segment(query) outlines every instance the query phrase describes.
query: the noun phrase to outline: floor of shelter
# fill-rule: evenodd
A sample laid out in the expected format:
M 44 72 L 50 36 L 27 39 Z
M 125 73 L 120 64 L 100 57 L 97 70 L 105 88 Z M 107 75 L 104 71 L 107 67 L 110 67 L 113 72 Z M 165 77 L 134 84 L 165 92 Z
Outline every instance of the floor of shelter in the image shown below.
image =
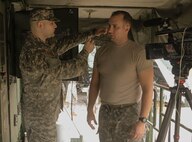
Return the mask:
M 97 125 L 95 130 L 92 130 L 87 123 L 87 97 L 85 93 L 83 94 L 79 94 L 78 96 L 78 100 L 75 102 L 73 102 L 72 109 L 71 111 L 71 104 L 68 104 L 64 103 L 64 108 L 61 112 L 58 119 L 57 124 L 57 142 L 99 142 L 99 140 L 97 132 Z M 98 107 L 96 110 L 96 118 L 98 118 L 98 114 L 99 104 Z

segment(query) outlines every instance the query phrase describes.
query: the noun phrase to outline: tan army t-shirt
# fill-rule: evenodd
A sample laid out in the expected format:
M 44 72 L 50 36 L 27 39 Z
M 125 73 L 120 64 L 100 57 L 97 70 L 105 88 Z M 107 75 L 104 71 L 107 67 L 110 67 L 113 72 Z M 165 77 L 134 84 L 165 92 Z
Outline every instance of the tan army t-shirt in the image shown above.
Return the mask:
M 152 66 L 153 62 L 150 60 L 146 60 L 145 49 L 145 48 L 130 40 L 129 40 L 125 46 L 118 48 L 120 47 L 115 47 L 114 43 L 109 43 L 102 47 L 98 49 L 95 58 L 94 66 L 98 69 L 100 77 L 100 94 L 101 102 L 104 103 L 115 105 L 124 104 L 130 104 L 135 103 L 140 101 L 142 92 L 141 89 L 137 75 L 140 71 L 144 70 Z

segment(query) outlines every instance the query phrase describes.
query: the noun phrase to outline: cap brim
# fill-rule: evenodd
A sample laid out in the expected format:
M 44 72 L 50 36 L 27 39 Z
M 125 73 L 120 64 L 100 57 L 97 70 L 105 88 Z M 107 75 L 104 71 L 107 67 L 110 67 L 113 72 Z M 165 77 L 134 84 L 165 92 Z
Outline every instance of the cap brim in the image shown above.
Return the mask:
M 60 20 L 56 18 L 52 18 L 48 20 L 51 20 L 49 21 L 60 22 Z

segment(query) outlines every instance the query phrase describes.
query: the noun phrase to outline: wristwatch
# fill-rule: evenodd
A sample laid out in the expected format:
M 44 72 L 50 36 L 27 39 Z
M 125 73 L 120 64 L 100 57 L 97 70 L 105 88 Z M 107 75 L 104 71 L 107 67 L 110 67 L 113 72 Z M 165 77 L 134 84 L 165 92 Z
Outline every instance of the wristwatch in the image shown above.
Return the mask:
M 145 117 L 139 117 L 139 121 L 143 122 L 141 123 L 146 123 L 147 122 L 147 118 Z

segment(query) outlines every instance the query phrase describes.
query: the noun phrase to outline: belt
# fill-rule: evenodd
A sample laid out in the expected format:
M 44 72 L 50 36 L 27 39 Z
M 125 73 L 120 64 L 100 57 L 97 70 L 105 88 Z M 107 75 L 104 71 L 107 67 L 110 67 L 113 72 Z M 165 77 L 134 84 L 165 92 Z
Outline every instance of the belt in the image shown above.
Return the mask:
M 112 108 L 125 108 L 130 107 L 136 104 L 137 103 L 132 103 L 130 104 L 124 104 L 116 105 L 106 104 L 102 104 L 102 106 Z

